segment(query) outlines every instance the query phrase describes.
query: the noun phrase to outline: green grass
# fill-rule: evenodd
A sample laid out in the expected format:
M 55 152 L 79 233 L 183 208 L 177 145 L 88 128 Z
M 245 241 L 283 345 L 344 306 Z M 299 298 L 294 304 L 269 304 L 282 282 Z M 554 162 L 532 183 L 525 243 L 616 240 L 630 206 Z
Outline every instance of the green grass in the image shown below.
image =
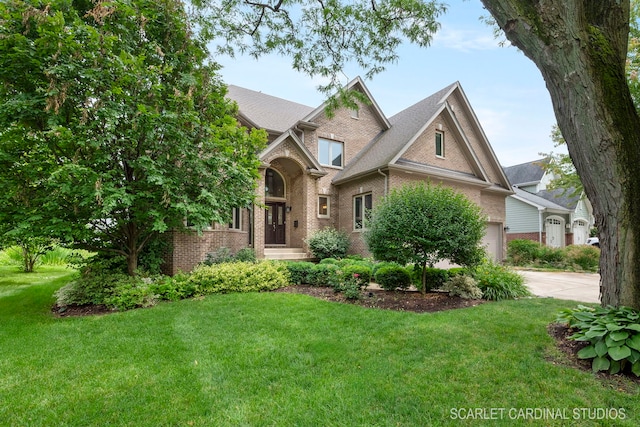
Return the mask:
M 534 299 L 488 303 L 472 308 L 429 314 L 391 312 L 316 300 L 308 296 L 279 293 L 230 294 L 163 304 L 153 308 L 84 318 L 55 318 L 50 312 L 53 291 L 71 278 L 71 271 L 46 267 L 39 273 L 26 274 L 0 266 L 0 425 L 17 426 L 267 426 L 299 426 L 580 425 L 638 425 L 640 406 L 637 387 L 627 384 L 599 382 L 592 374 L 547 361 L 556 352 L 545 327 L 568 302 L 549 299 Z M 626 420 L 573 420 L 575 408 L 624 408 Z M 458 408 L 505 408 L 504 420 L 456 420 L 450 416 Z M 563 409 L 571 420 L 511 420 L 508 410 Z

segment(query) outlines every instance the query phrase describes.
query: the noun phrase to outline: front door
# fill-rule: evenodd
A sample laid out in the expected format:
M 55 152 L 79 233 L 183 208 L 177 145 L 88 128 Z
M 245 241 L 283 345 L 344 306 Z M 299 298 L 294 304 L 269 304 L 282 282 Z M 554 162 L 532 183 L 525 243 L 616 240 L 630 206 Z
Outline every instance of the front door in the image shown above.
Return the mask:
M 265 244 L 285 244 L 285 210 L 286 204 L 281 202 L 266 202 L 265 229 Z

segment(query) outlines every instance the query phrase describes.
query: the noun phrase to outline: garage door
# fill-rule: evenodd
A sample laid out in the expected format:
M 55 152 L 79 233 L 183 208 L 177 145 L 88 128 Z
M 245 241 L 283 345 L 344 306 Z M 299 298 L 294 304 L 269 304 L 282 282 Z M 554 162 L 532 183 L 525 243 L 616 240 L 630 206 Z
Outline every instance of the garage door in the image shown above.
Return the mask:
M 486 233 L 482 243 L 485 247 L 488 255 L 498 262 L 502 261 L 503 256 L 502 253 L 502 224 L 498 223 L 487 223 Z

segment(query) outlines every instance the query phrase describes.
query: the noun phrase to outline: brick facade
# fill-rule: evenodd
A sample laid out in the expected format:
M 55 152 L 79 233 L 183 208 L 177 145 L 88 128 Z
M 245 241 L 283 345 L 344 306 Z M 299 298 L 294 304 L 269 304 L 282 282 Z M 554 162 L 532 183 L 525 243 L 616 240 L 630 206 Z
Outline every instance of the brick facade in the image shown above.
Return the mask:
M 265 257 L 265 239 L 267 235 L 265 227 L 265 204 L 272 202 L 284 203 L 286 208 L 284 231 L 286 240 L 284 246 L 306 249 L 305 238 L 328 225 L 347 232 L 351 239 L 350 253 L 369 255 L 362 237 L 362 231 L 354 229 L 354 196 L 371 193 L 374 208 L 389 189 L 411 182 L 429 180 L 434 183 L 441 183 L 462 192 L 481 207 L 487 216 L 487 220 L 499 228 L 503 246 L 507 242 L 502 229 L 505 219 L 505 198 L 510 192 L 507 180 L 499 191 L 487 189 L 491 184 L 477 177 L 481 169 L 494 179 L 493 183 L 500 182 L 497 160 L 491 160 L 491 148 L 486 146 L 473 114 L 469 112 L 463 98 L 456 94 L 451 97 L 455 118 L 443 113 L 431 119 L 421 132 L 404 147 L 400 157 L 421 165 L 432 166 L 445 171 L 454 171 L 460 178 L 447 179 L 418 173 L 414 174 L 388 167 L 376 168 L 337 185 L 333 182 L 344 168 L 318 164 L 318 140 L 322 138 L 343 144 L 342 159 L 343 165 L 353 164 L 372 143 L 389 128 L 389 123 L 375 105 L 361 104 L 356 118 L 351 109 L 339 109 L 330 117 L 322 112 L 313 117 L 312 125 L 295 126 L 279 136 L 272 133 L 269 138 L 270 144 L 261 156 L 262 166 L 256 192 L 256 203 L 251 210 L 245 210 L 242 231 L 230 230 L 225 226 L 217 226 L 212 230 L 203 232 L 201 236 L 178 233 L 171 233 L 173 249 L 167 260 L 167 272 L 187 271 L 206 258 L 206 254 L 225 246 L 234 252 L 245 247 L 253 247 L 258 258 Z M 275 171 L 283 178 L 285 185 L 284 198 L 265 198 L 265 174 L 268 169 Z M 442 131 L 445 135 L 445 155 L 441 158 L 435 156 L 435 131 Z M 329 198 L 329 218 L 323 218 L 318 215 L 318 196 Z M 481 167 L 469 152 L 477 152 Z M 460 128 L 455 126 L 462 126 L 466 139 L 462 140 Z M 429 117 L 422 117 L 426 124 Z

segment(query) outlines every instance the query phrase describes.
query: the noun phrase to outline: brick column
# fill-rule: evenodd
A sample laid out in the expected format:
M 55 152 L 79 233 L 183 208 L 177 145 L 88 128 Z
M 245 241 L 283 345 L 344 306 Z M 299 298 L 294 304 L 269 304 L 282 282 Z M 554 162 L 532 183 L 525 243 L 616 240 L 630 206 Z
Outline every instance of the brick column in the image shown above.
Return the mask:
M 254 205 L 253 214 L 254 233 L 253 238 L 254 248 L 257 259 L 264 259 L 265 225 L 265 211 L 264 207 L 265 199 L 265 176 L 266 168 L 259 168 L 260 177 L 256 191 L 256 205 Z

